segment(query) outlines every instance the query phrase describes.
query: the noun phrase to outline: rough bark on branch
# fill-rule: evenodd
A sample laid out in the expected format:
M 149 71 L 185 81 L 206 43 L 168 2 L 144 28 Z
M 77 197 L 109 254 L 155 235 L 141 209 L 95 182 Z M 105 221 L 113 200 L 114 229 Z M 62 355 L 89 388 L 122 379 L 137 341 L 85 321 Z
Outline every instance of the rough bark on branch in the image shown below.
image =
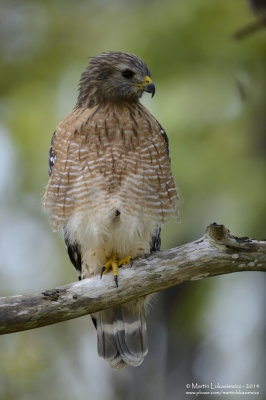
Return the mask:
M 71 319 L 95 312 L 118 304 L 130 301 L 138 297 L 164 289 L 188 281 L 193 281 L 222 274 L 244 271 L 266 271 L 266 241 L 258 241 L 247 238 L 238 238 L 231 235 L 223 225 L 212 224 L 207 227 L 205 235 L 198 240 L 172 249 L 155 253 L 147 258 L 136 260 L 132 268 L 126 267 L 121 268 L 119 272 L 119 288 L 116 287 L 111 273 L 103 276 L 102 280 L 97 276 L 32 295 L 20 295 L 0 298 L 0 335 L 39 327 Z

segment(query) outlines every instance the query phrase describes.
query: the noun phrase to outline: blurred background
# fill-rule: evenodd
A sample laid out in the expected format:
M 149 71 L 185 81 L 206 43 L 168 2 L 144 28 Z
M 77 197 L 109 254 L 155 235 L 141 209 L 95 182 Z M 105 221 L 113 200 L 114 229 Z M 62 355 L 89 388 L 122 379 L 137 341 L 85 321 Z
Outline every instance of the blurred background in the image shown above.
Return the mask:
M 87 66 L 89 57 L 108 50 L 119 50 L 137 54 L 149 65 L 156 88 L 156 96 L 152 99 L 146 94 L 142 100 L 161 123 L 169 136 L 173 173 L 181 194 L 181 223 L 168 223 L 163 232 L 163 249 L 200 238 L 210 222 L 224 223 L 236 235 L 264 239 L 265 235 L 266 73 L 266 32 L 263 28 L 238 40 L 233 35 L 259 17 L 245 0 L 226 1 L 222 0 L 159 1 L 117 0 L 0 0 L 0 7 L 0 261 L 0 296 L 32 293 L 74 281 L 78 278 L 67 257 L 62 237 L 52 232 L 41 205 L 48 178 L 48 153 L 51 136 L 58 123 L 75 105 L 80 74 Z M 166 290 L 158 295 L 148 317 L 150 351 L 142 366 L 136 369 L 129 368 L 116 372 L 97 356 L 96 335 L 90 319 L 85 317 L 48 327 L 0 337 L 0 400 L 139 399 L 183 399 L 192 397 L 185 394 L 187 384 L 258 384 L 262 399 L 265 394 L 265 276 L 258 272 L 243 272 L 189 283 Z

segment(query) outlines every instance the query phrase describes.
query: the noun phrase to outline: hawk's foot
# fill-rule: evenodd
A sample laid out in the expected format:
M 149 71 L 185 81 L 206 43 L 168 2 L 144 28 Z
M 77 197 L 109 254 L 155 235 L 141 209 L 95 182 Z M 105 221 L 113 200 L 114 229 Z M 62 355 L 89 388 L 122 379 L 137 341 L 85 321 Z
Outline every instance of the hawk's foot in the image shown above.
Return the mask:
M 112 269 L 115 283 L 118 288 L 118 268 L 123 265 L 131 263 L 130 264 L 131 268 L 133 264 L 133 260 L 131 256 L 126 257 L 119 261 L 117 260 L 116 253 L 112 253 L 112 255 L 110 259 L 108 260 L 107 261 L 102 268 L 100 277 L 102 278 L 102 275 L 107 273 L 110 269 Z

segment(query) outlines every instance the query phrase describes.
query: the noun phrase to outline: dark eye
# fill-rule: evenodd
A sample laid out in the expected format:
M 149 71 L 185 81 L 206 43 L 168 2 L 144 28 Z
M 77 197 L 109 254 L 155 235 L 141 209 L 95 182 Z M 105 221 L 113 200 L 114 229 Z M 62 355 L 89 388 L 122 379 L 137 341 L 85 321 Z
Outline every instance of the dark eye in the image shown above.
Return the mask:
M 130 79 L 134 76 L 134 72 L 133 71 L 129 69 L 124 69 L 126 70 L 122 71 L 122 76 L 128 79 Z

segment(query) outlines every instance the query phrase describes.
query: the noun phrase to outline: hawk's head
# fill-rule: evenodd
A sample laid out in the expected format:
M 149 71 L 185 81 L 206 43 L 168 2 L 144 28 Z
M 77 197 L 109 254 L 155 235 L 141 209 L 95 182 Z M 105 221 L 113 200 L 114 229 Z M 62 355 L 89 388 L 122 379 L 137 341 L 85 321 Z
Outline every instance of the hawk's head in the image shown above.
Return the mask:
M 151 74 L 149 68 L 141 59 L 134 55 L 122 52 L 104 52 L 92 59 L 89 65 L 82 75 L 80 82 L 80 90 L 77 105 L 91 107 L 97 104 L 104 103 L 110 103 L 137 102 L 142 95 L 144 90 L 154 95 L 155 91 L 155 87 L 151 79 Z

